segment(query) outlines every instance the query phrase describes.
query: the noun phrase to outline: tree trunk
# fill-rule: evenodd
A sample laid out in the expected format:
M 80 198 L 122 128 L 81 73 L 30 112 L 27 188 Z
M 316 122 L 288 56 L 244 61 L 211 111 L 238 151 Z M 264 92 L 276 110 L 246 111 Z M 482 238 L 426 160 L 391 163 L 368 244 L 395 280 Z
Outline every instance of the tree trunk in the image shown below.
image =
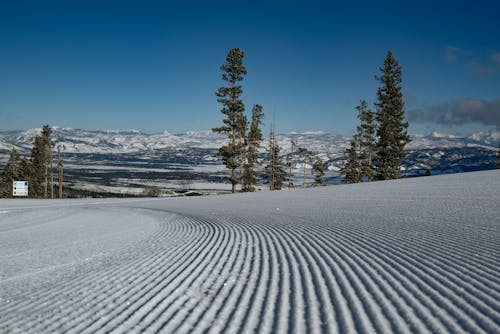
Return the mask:
M 63 181 L 63 167 L 61 159 L 61 144 L 58 144 L 58 191 L 59 189 L 58 194 L 59 199 L 62 199 Z
M 45 162 L 45 183 L 44 194 L 44 198 L 47 198 L 48 190 L 48 165 L 46 160 Z
M 51 180 L 50 185 L 51 195 L 51 199 L 54 199 L 54 176 L 53 163 L 53 159 L 52 150 L 50 150 L 50 172 Z
M 236 168 L 234 167 L 232 167 L 231 174 L 231 178 L 232 178 L 231 182 L 232 184 L 232 188 L 231 192 L 234 193 L 236 192 Z M 235 158 L 234 154 L 234 150 L 236 146 L 236 130 L 233 126 L 232 133 L 232 147 L 231 152 L 233 159 Z

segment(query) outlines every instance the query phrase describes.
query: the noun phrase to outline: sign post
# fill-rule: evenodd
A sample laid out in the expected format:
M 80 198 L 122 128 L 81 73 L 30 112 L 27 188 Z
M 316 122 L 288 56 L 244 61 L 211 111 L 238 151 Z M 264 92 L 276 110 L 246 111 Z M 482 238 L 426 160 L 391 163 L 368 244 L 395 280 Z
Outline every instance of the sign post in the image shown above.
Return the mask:
M 13 181 L 13 196 L 16 197 L 22 196 L 27 197 L 28 197 L 28 181 Z

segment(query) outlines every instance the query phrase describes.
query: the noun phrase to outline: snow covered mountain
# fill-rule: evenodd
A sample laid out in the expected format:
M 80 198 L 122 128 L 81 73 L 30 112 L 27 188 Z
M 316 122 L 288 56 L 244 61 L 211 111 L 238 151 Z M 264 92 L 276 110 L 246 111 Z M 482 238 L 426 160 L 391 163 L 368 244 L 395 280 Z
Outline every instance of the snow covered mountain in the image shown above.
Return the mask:
M 97 184 L 101 193 L 140 194 L 148 185 L 168 189 L 186 188 L 193 189 L 222 189 L 227 181 L 227 172 L 217 151 L 228 140 L 225 136 L 206 131 L 173 134 L 167 131 L 155 134 L 149 134 L 134 130 L 122 131 L 95 131 L 54 127 L 54 131 L 60 135 L 65 169 L 66 180 L 71 181 L 69 186 L 80 190 L 96 191 Z M 407 156 L 403 162 L 403 173 L 408 176 L 420 176 L 428 173 L 441 174 L 490 169 L 494 166 L 500 133 L 495 131 L 487 133 L 477 133 L 467 137 L 461 137 L 436 133 L 426 135 L 412 134 L 412 141 L 407 147 Z M 292 140 L 313 152 L 313 157 L 319 157 L 324 162 L 327 183 L 332 184 L 341 182 L 339 171 L 345 164 L 344 152 L 352 137 L 316 131 L 310 132 L 279 134 L 277 139 L 281 149 L 282 161 L 289 160 Z M 14 147 L 24 156 L 29 156 L 35 137 L 42 129 L 29 129 L 31 130 L 0 132 L 0 167 L 7 160 L 10 150 Z M 296 184 L 303 184 L 302 159 L 295 154 L 292 173 Z M 267 143 L 264 143 L 260 157 L 265 160 Z M 312 182 L 310 172 L 307 172 L 309 182 Z
M 159 150 L 167 148 L 180 147 L 217 148 L 225 138 L 208 132 L 189 132 L 179 135 L 172 134 L 167 131 L 160 134 L 147 134 L 136 130 L 118 131 L 111 130 L 105 131 L 97 131 L 56 127 L 53 131 L 61 136 L 60 142 L 62 146 L 62 150 L 67 153 L 89 153 L 98 154 L 129 153 L 143 151 Z M 30 150 L 36 135 L 41 132 L 41 129 L 31 129 L 24 131 L 20 131 L 0 132 L 0 149 L 13 146 L 21 151 Z
M 215 134 L 209 131 L 190 131 L 178 134 L 173 134 L 167 131 L 161 133 L 149 134 L 135 130 L 87 130 L 55 127 L 54 132 L 60 134 L 63 153 L 120 154 L 145 151 L 160 150 L 168 148 L 192 148 L 215 149 L 221 146 L 227 140 L 224 135 Z M 412 134 L 412 142 L 407 146 L 408 150 L 441 148 L 480 147 L 491 149 L 496 148 L 500 137 L 500 132 L 491 131 L 476 133 L 466 137 L 461 137 L 434 132 L 429 135 Z M 343 151 L 350 140 L 349 136 L 335 135 L 319 131 L 313 132 L 294 132 L 277 135 L 283 154 L 288 154 L 291 147 L 291 139 L 297 141 L 299 146 L 306 147 L 316 153 L 338 153 Z M 36 135 L 41 132 L 40 128 L 21 131 L 8 131 L 0 132 L 0 151 L 9 150 L 13 147 L 21 151 L 29 152 L 33 144 Z

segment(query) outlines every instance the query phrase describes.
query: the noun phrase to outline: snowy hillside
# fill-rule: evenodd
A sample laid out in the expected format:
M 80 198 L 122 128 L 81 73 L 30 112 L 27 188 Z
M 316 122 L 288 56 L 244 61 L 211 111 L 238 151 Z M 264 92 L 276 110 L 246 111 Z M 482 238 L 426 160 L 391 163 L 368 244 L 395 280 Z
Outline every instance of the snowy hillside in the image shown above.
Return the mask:
M 226 140 L 226 136 L 215 134 L 209 131 L 190 131 L 178 134 L 172 134 L 167 131 L 156 134 L 147 134 L 136 130 L 120 131 L 116 130 L 98 131 L 55 127 L 54 131 L 60 134 L 63 152 L 70 153 L 115 154 L 132 153 L 170 148 L 195 148 L 212 149 L 219 148 Z M 487 133 L 477 133 L 467 137 L 460 137 L 442 134 L 435 132 L 427 136 L 416 134 L 412 135 L 412 141 L 409 145 L 408 149 L 423 149 L 478 146 L 487 147 L 497 147 L 500 136 L 499 132 L 492 131 Z M 278 135 L 278 142 L 284 154 L 289 153 L 292 139 L 296 140 L 298 145 L 305 147 L 314 152 L 333 153 L 341 153 L 352 138 L 347 136 L 335 135 L 319 131 L 314 132 L 290 133 Z M 10 131 L 0 132 L 0 150 L 6 150 L 13 146 L 22 151 L 29 152 L 33 144 L 35 136 L 40 133 L 42 129 L 31 129 L 23 131 Z
M 207 131 L 173 134 L 166 132 L 158 134 L 148 134 L 133 130 L 125 131 L 90 131 L 78 129 L 68 129 L 55 127 L 55 131 L 61 135 L 62 153 L 65 171 L 66 196 L 135 196 L 147 191 L 146 187 L 157 187 L 163 189 L 164 194 L 170 195 L 181 189 L 202 190 L 206 193 L 218 192 L 222 189 L 228 189 L 228 174 L 218 153 L 218 148 L 227 142 L 226 137 Z M 477 133 L 469 137 L 460 137 L 436 133 L 427 136 L 415 134 L 407 148 L 407 156 L 403 161 L 403 173 L 407 176 L 419 176 L 431 171 L 433 175 L 490 169 L 494 166 L 499 132 Z M 280 134 L 277 139 L 281 149 L 281 160 L 286 163 L 290 157 L 292 139 L 301 147 L 305 147 L 312 151 L 312 158 L 321 158 L 326 173 L 325 177 L 328 184 L 336 184 L 342 181 L 339 171 L 345 164 L 344 150 L 352 138 L 317 131 L 311 132 Z M 32 129 L 25 131 L 0 132 L 0 167 L 7 160 L 11 147 L 15 147 L 20 151 L 22 156 L 29 156 L 35 136 L 42 129 Z M 295 153 L 292 173 L 295 184 L 303 184 L 302 158 Z M 266 143 L 264 143 L 259 156 L 264 162 L 267 158 Z M 311 164 L 306 164 L 308 183 L 312 183 Z
M 77 129 L 60 128 L 56 127 L 53 131 L 61 135 L 61 140 L 62 150 L 67 153 L 92 153 L 96 154 L 127 153 L 178 147 L 218 148 L 225 137 L 216 135 L 209 132 L 190 132 L 180 135 L 173 135 L 167 131 L 157 134 L 147 134 L 135 130 L 123 131 L 117 131 L 113 130 L 105 131 L 92 131 Z M 0 133 L 0 143 L 6 143 L 14 145 L 22 151 L 31 149 L 36 134 L 40 133 L 41 129 L 31 129 L 24 131 L 13 131 Z
M 500 171 L 487 171 L 291 191 L 191 198 L 126 200 L 0 200 L 0 333 L 92 333 L 96 332 L 231 333 L 500 333 L 500 225 L 499 221 Z

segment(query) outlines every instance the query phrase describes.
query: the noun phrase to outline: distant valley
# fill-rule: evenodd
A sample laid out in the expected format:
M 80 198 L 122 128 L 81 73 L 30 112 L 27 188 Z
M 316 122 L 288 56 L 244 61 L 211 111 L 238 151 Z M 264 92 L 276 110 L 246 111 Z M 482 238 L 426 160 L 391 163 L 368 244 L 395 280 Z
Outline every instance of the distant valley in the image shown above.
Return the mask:
M 62 154 L 65 167 L 65 191 L 67 196 L 75 197 L 88 196 L 100 197 L 111 196 L 137 196 L 148 195 L 148 191 L 155 189 L 164 195 L 171 196 L 190 194 L 194 195 L 220 193 L 229 190 L 227 178 L 228 174 L 217 152 L 218 148 L 226 141 L 225 137 L 208 131 L 173 134 L 166 132 L 158 134 L 149 134 L 138 131 L 92 131 L 79 129 L 53 128 L 61 137 Z M 460 137 L 435 133 L 428 135 L 412 134 L 412 141 L 407 147 L 407 157 L 403 162 L 404 174 L 409 177 L 423 175 L 427 173 L 440 174 L 491 169 L 495 162 L 500 132 L 476 133 L 467 137 Z M 312 151 L 314 157 L 320 157 L 324 163 L 327 184 L 341 183 L 342 178 L 338 173 L 345 162 L 344 151 L 352 138 L 323 132 L 282 133 L 277 138 L 281 149 L 281 158 L 285 164 L 290 156 L 292 139 L 297 141 L 299 147 L 304 147 Z M 22 156 L 29 157 L 34 138 L 40 129 L 0 132 L 0 165 L 5 163 L 12 148 L 16 148 Z M 301 159 L 296 156 L 293 162 L 293 180 L 296 187 L 303 184 L 303 167 Z M 309 167 L 306 164 L 306 183 L 313 183 Z M 260 156 L 264 166 L 267 156 L 264 143 Z M 266 186 L 261 184 L 260 189 L 264 190 Z

